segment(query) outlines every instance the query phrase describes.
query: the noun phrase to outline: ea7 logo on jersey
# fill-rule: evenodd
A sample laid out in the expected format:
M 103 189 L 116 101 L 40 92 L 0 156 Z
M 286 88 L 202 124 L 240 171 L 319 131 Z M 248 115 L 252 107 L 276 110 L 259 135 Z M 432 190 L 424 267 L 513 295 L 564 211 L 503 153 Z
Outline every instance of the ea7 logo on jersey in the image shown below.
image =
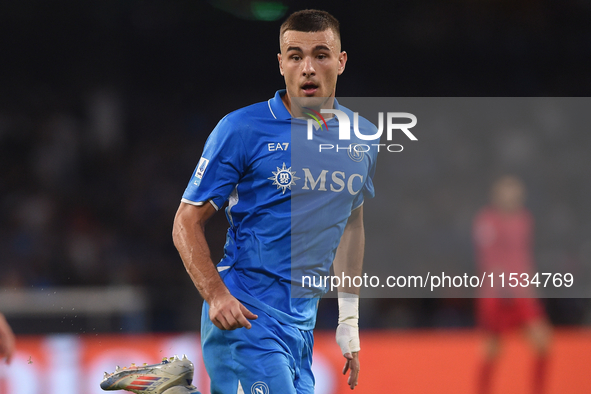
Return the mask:
M 268 151 L 285 151 L 288 149 L 289 145 L 289 143 L 285 142 L 283 143 L 279 142 L 277 143 L 269 143 L 267 144 L 268 148 Z

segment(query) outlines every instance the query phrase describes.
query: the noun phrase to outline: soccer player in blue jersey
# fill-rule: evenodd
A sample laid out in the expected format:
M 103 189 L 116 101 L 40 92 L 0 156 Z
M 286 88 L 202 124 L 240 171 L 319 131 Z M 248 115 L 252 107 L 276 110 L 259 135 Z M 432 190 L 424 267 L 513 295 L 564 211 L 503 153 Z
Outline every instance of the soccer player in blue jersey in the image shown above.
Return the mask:
M 174 222 L 173 239 L 189 275 L 205 301 L 202 313 L 201 338 L 205 365 L 211 380 L 211 393 L 314 393 L 314 378 L 311 370 L 314 327 L 318 302 L 317 296 L 295 296 L 292 290 L 302 282 L 293 272 L 312 272 L 318 275 L 328 275 L 332 264 L 336 276 L 361 276 L 364 244 L 363 205 L 364 197 L 374 197 L 372 178 L 375 171 L 376 153 L 344 149 L 319 152 L 318 143 L 338 144 L 338 122 L 337 117 L 325 118 L 326 129 L 317 129 L 313 136 L 314 144 L 306 139 L 305 126 L 298 133 L 293 124 L 307 124 L 299 118 L 307 111 L 340 110 L 353 117 L 352 111 L 339 105 L 335 97 L 337 77 L 344 72 L 348 54 L 342 51 L 338 21 L 325 11 L 306 10 L 293 13 L 280 27 L 279 69 L 285 80 L 286 89 L 278 91 L 273 98 L 230 113 L 221 120 L 211 134 L 183 197 Z M 358 288 L 343 284 L 339 289 L 339 321 L 336 338 L 346 360 L 343 374 L 349 371 L 348 384 L 352 390 L 357 384 L 359 371 Z M 226 215 L 229 223 L 223 259 L 217 264 L 212 262 L 204 233 L 206 221 L 227 202 Z M 359 127 L 374 135 L 375 127 L 363 119 Z M 363 142 L 354 135 L 347 144 Z

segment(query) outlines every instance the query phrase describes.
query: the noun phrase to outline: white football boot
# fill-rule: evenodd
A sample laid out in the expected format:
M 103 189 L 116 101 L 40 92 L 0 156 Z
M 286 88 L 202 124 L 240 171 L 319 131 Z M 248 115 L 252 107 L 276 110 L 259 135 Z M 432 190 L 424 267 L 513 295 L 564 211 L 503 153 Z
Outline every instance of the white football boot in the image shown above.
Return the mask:
M 138 394 L 200 394 L 196 387 L 191 385 L 193 377 L 194 367 L 193 363 L 184 355 L 182 359 L 175 355 L 169 359 L 165 357 L 160 364 L 137 366 L 133 364 L 129 367 L 116 367 L 116 371 L 110 374 L 105 372 L 104 377 L 100 385 L 103 390 L 126 390 Z

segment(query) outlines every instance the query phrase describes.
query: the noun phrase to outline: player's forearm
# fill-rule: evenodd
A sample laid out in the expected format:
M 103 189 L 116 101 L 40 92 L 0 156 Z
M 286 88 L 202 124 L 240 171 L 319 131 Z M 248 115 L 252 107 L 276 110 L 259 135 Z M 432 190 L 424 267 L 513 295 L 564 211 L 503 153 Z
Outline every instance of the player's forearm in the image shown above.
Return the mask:
M 218 296 L 224 295 L 230 293 L 223 282 L 210 256 L 210 251 L 205 236 L 204 229 L 205 223 L 208 217 L 195 216 L 190 207 L 186 209 L 179 208 L 175 220 L 173 227 L 173 241 L 180 255 L 187 272 L 203 298 L 209 303 Z
M 344 231 L 336 253 L 335 259 L 333 263 L 335 275 L 340 277 L 343 275 L 351 277 L 358 276 L 362 276 L 363 262 L 365 239 L 363 221 L 363 206 L 352 212 Z M 355 294 L 359 295 L 359 288 L 355 287 L 340 286 L 337 291 Z
M 0 312 L 0 358 L 6 358 L 6 362 L 10 363 L 15 347 L 15 337 L 9 325 L 5 319 L 3 314 Z
M 347 359 L 343 373 L 346 373 L 347 369 L 352 369 L 348 382 L 352 390 L 357 384 L 357 378 L 359 371 L 358 353 L 360 349 L 359 330 L 358 326 L 359 316 L 359 288 L 354 287 L 340 286 L 338 290 L 339 319 L 335 337 L 343 355 Z M 363 208 L 361 207 L 352 212 L 341 238 L 334 262 L 335 275 L 341 276 L 343 274 L 350 277 L 362 275 L 364 243 Z

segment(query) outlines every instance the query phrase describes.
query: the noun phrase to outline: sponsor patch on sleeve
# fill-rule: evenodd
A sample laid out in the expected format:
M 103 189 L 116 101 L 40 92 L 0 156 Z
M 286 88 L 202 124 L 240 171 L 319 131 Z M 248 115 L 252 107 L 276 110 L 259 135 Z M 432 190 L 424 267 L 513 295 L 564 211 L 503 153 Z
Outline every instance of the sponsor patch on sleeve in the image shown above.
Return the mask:
M 206 169 L 209 162 L 209 160 L 203 157 L 201 157 L 196 170 L 195 177 L 196 178 L 194 182 L 195 185 L 199 185 Z
M 199 162 L 197 170 L 195 176 L 200 179 L 202 178 L 209 162 L 209 160 L 203 157 L 201 157 Z

